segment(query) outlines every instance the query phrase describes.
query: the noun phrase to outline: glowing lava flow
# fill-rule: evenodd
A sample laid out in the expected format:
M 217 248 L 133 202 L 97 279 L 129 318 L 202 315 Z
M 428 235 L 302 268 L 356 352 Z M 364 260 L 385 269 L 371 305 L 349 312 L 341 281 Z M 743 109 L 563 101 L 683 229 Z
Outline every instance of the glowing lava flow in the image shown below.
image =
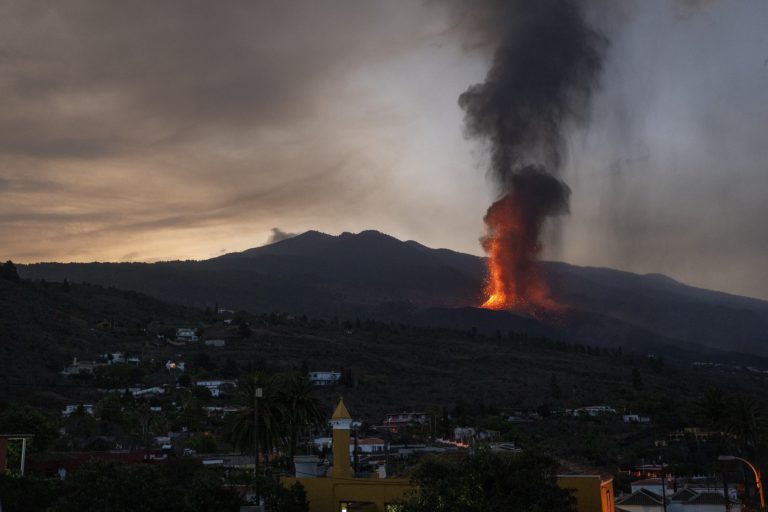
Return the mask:
M 529 200 L 527 203 L 525 195 L 531 188 L 523 185 L 515 188 L 490 206 L 484 219 L 487 229 L 487 234 L 482 241 L 485 250 L 488 255 L 488 273 L 484 292 L 486 298 L 481 307 L 496 310 L 537 310 L 542 308 L 551 309 L 558 306 L 549 297 L 549 290 L 542 274 L 538 259 L 542 249 L 539 239 L 544 218 L 551 212 L 546 208 L 533 208 Z

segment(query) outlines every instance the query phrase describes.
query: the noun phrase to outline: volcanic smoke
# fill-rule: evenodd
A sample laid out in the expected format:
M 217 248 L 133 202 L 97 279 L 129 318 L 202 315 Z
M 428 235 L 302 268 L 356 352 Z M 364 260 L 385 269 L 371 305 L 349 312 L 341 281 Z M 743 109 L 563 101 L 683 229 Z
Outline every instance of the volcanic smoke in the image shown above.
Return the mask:
M 541 232 L 548 218 L 569 213 L 570 188 L 558 178 L 565 152 L 564 131 L 585 121 L 591 95 L 600 73 L 607 40 L 586 24 L 582 2 L 571 0 L 507 1 L 492 1 L 494 16 L 489 17 L 487 31 L 499 33 L 499 42 L 495 50 L 493 62 L 484 82 L 470 87 L 459 97 L 459 104 L 465 112 L 465 135 L 486 141 L 490 148 L 490 171 L 499 189 L 499 197 L 489 208 L 485 216 L 486 235 L 480 239 L 488 257 L 488 272 L 483 307 L 493 309 L 530 309 L 553 306 L 539 260 L 542 251 Z

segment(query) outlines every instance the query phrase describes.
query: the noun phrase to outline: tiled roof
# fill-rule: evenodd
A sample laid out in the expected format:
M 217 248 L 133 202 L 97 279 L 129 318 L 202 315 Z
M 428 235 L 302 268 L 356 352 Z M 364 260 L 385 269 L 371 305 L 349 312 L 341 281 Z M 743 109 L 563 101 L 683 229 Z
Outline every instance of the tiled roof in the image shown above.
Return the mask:
M 686 502 L 686 504 L 705 505 L 725 505 L 725 499 L 724 495 L 716 492 L 705 492 L 703 493 L 698 493 Z M 728 500 L 732 503 L 739 503 L 733 500 Z
M 616 501 L 616 505 L 635 506 L 649 506 L 662 505 L 662 497 L 646 489 L 641 489 Z
M 671 501 L 687 501 L 698 494 L 696 492 L 688 488 L 683 488 L 678 491 L 671 497 Z

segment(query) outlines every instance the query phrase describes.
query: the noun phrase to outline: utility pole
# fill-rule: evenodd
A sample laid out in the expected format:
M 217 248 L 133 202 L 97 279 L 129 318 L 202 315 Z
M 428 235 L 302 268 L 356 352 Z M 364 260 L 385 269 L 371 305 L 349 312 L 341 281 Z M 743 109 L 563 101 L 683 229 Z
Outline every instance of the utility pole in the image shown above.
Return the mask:
M 259 456 L 259 424 L 258 403 L 258 399 L 262 397 L 262 388 L 256 386 L 256 379 L 254 379 L 254 402 L 253 406 L 254 422 L 254 478 L 258 478 Z
M 666 476 L 664 470 L 664 463 L 660 461 L 661 471 L 660 477 L 661 483 L 662 496 L 663 512 L 667 512 L 667 506 L 666 493 L 665 482 Z

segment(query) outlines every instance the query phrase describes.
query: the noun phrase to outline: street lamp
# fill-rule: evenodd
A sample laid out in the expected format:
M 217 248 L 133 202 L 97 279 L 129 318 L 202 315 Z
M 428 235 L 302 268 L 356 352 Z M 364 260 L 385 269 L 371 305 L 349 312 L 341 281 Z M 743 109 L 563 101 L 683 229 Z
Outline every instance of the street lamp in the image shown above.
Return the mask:
M 753 472 L 755 477 L 757 490 L 758 490 L 760 500 L 761 510 L 765 510 L 765 502 L 761 479 L 760 474 L 757 468 L 751 463 L 747 460 L 742 458 L 730 455 L 721 455 L 718 457 L 718 461 L 730 461 L 737 460 L 742 462 L 746 464 Z M 727 495 L 724 499 L 728 500 Z

